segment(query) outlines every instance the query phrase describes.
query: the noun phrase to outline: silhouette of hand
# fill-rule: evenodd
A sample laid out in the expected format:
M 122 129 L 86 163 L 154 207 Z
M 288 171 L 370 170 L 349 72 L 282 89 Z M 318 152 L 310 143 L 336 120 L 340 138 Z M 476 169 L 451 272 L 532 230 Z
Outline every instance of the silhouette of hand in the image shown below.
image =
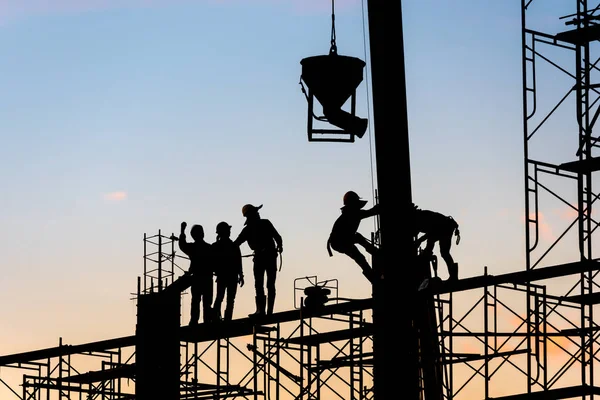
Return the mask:
M 243 287 L 244 285 L 244 277 L 242 274 L 239 278 L 240 287 Z
M 277 250 L 280 254 L 281 252 L 282 254 L 283 250 L 282 246 L 278 246 Z
M 185 221 L 181 223 L 181 232 L 184 232 L 187 226 L 187 224 Z

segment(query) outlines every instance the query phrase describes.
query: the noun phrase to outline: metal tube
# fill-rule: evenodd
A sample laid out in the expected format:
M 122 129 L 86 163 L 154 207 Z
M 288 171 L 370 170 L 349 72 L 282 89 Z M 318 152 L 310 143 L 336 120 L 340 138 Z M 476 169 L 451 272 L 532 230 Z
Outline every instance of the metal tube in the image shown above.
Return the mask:
M 406 271 L 414 270 L 416 251 L 412 245 L 413 220 L 406 219 L 408 210 L 412 208 L 408 123 L 404 58 L 404 46 L 402 22 L 402 8 L 400 0 L 368 0 L 368 12 L 374 131 L 378 195 L 379 193 L 381 241 L 380 254 L 374 262 L 386 277 L 383 281 L 377 279 L 373 288 L 374 308 L 373 312 L 374 324 L 374 400 L 384 400 L 399 398 L 398 388 L 401 388 L 402 399 L 419 400 L 418 345 L 413 323 L 412 307 L 406 307 L 416 296 L 417 287 L 413 279 L 406 279 Z M 402 347 L 397 344 L 399 331 L 404 338 Z M 394 254 L 402 255 L 399 260 Z

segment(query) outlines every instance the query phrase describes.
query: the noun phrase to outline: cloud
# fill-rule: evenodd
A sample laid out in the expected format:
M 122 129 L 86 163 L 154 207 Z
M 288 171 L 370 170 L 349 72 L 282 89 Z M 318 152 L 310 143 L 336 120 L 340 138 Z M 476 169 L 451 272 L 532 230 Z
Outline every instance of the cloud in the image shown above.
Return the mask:
M 545 240 L 552 241 L 555 237 L 553 233 L 551 225 L 547 221 L 545 215 L 540 210 L 537 215 L 538 221 L 538 228 L 540 237 Z M 530 220 L 534 220 L 536 216 L 534 212 L 531 212 L 529 216 Z M 522 220 L 525 222 L 525 218 L 523 216 Z
M 571 222 L 578 217 L 577 205 L 573 205 L 573 208 L 564 206 L 566 207 L 563 208 L 554 210 L 554 213 L 557 214 L 560 219 L 565 220 Z
M 127 193 L 123 191 L 118 191 L 114 192 L 108 193 L 104 195 L 104 199 L 108 201 L 117 202 L 125 200 L 127 197 Z
M 546 351 L 549 356 L 568 356 L 576 345 L 573 339 L 565 336 L 553 336 L 548 338 L 546 347 Z M 517 331 L 522 333 L 526 332 L 526 325 L 525 318 L 520 316 L 512 316 L 509 322 Z M 548 323 L 545 327 L 547 334 L 559 333 L 559 329 L 555 328 Z M 543 335 L 544 330 L 544 326 L 540 324 L 538 327 L 540 335 Z

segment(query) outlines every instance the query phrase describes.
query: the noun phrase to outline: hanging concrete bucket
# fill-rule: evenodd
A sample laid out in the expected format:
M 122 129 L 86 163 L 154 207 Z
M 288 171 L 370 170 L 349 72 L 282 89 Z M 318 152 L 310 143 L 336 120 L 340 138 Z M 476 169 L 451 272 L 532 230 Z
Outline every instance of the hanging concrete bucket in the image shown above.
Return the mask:
M 305 58 L 301 61 L 302 69 L 301 77 L 311 93 L 323 107 L 323 113 L 329 122 L 346 132 L 361 137 L 365 134 L 368 121 L 354 115 L 354 97 L 357 88 L 363 80 L 363 70 L 365 66 L 365 62 L 357 58 L 332 53 L 328 55 L 322 55 Z M 348 113 L 340 108 L 352 97 L 353 102 L 352 111 Z

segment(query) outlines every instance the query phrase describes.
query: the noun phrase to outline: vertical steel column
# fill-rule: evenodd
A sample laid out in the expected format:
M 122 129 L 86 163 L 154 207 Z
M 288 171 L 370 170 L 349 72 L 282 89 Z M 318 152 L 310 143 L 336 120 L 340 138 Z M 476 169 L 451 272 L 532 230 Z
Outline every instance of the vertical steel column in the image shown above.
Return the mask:
M 591 84 L 590 75 L 595 66 L 590 59 L 590 45 L 587 40 L 576 47 L 576 83 L 578 123 L 579 128 L 578 141 L 580 151 L 579 160 L 588 160 L 592 158 L 592 151 L 590 116 L 592 102 L 589 97 Z M 592 187 L 592 172 L 588 170 L 577 175 L 578 194 L 578 213 L 580 260 L 592 259 L 591 236 L 592 232 L 591 215 L 593 198 Z M 594 339 L 593 334 L 592 305 L 581 304 L 581 328 L 582 332 L 580 336 L 581 344 L 581 369 L 582 384 L 593 385 L 593 368 L 594 360 L 593 345 Z M 577 0 L 577 17 L 583 21 L 576 28 L 586 30 L 591 27 L 588 16 L 588 0 Z M 582 296 L 592 292 L 593 278 L 593 272 L 581 273 L 580 289 Z
M 412 307 L 406 306 L 416 298 L 417 288 L 412 279 L 407 279 L 406 271 L 412 271 L 417 253 L 412 244 L 412 220 L 405 219 L 412 206 L 407 105 L 406 92 L 401 0 L 368 0 L 369 35 L 377 182 L 381 212 L 380 224 L 381 238 L 380 254 L 373 262 L 386 278 L 376 281 L 373 288 L 374 308 L 374 400 L 388 400 L 396 398 L 415 400 L 419 398 L 418 346 L 413 324 Z
M 489 391 L 489 380 L 490 376 L 489 371 L 489 336 L 489 314 L 488 310 L 489 306 L 489 286 L 484 286 L 484 296 L 483 300 L 484 308 L 484 313 L 483 317 L 484 321 L 484 343 L 483 341 L 484 349 L 484 398 L 488 399 L 490 394 Z
M 258 400 L 258 371 L 259 373 L 258 364 L 258 360 L 256 348 L 258 350 L 257 332 L 257 327 L 255 324 L 253 327 L 253 349 L 255 349 L 253 352 L 253 388 L 254 392 L 253 396 L 254 400 Z
M 162 239 L 161 230 L 159 230 L 158 237 L 158 287 L 158 291 L 162 291 Z
M 146 281 L 147 277 L 147 236 L 145 232 L 144 234 L 143 244 L 144 250 L 143 271 L 143 281 L 144 279 L 143 286 L 144 294 L 147 293 L 147 285 Z M 140 294 L 138 290 L 138 297 L 139 295 Z
M 523 130 L 524 134 L 523 138 L 524 160 L 524 183 L 525 229 L 526 271 L 531 270 L 531 257 L 530 253 L 531 249 L 530 226 L 531 219 L 530 202 L 529 176 L 528 121 L 529 117 L 528 96 L 529 91 L 527 74 L 528 56 L 527 36 L 526 23 L 526 12 L 529 2 L 521 0 L 521 30 L 522 52 L 521 56 L 522 60 L 522 90 L 523 112 Z M 526 307 L 527 333 L 531 333 L 531 309 L 530 288 L 527 284 Z M 527 357 L 526 366 L 527 376 L 532 376 L 531 345 L 530 340 L 527 340 Z M 532 380 L 527 378 L 527 393 L 532 393 Z M 531 52 L 531 61 L 533 62 L 535 55 L 532 48 Z M 534 40 L 532 37 L 532 47 L 534 46 Z
M 305 344 L 301 342 L 299 345 L 299 354 L 300 352 L 299 361 L 300 367 L 299 374 L 300 378 L 299 389 L 299 394 L 297 398 L 299 400 L 304 400 L 304 388 L 305 374 L 304 372 Z M 300 337 L 304 337 L 304 319 L 303 315 L 304 305 L 303 307 L 304 302 L 303 299 L 301 303 L 300 314 L 300 320 L 299 333 Z M 310 375 L 308 374 L 308 379 L 310 379 Z
M 276 337 L 274 341 L 270 341 L 270 343 L 274 343 L 276 347 L 276 365 L 279 366 L 281 365 L 281 334 L 280 323 L 277 323 L 276 328 L 276 334 L 275 332 Z M 280 400 L 280 368 L 276 368 L 276 389 L 275 400 Z
M 453 295 L 452 291 L 449 295 L 448 303 L 449 305 L 449 313 L 448 317 L 449 327 L 449 342 L 448 349 L 451 356 L 454 354 L 453 341 L 453 336 L 454 338 L 453 331 L 454 328 L 453 323 Z M 448 400 L 453 400 L 454 396 L 453 383 L 453 378 L 454 376 L 453 371 L 454 365 L 451 361 L 449 371 L 449 378 L 447 383 L 448 385 Z M 452 357 L 450 360 L 453 361 Z

